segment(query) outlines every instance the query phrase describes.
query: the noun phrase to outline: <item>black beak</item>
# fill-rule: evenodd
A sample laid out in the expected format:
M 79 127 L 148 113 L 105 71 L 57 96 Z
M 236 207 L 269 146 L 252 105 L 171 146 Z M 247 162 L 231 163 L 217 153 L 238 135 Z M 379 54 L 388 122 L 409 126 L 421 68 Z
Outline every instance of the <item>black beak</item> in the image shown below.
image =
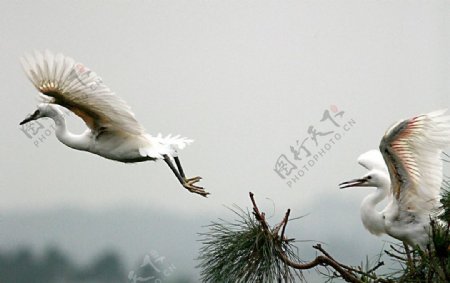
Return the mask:
M 19 125 L 22 125 L 31 121 L 35 119 L 34 118 L 31 114 L 30 116 L 26 118 L 21 122 L 20 121 Z
M 339 184 L 339 188 L 342 189 L 350 187 L 360 186 L 364 184 L 368 180 L 365 178 L 358 178 L 360 179 L 355 179 L 341 183 Z
M 31 114 L 21 122 L 20 121 L 19 125 L 22 125 L 36 119 L 40 113 L 40 112 L 41 111 L 37 110 L 32 114 Z

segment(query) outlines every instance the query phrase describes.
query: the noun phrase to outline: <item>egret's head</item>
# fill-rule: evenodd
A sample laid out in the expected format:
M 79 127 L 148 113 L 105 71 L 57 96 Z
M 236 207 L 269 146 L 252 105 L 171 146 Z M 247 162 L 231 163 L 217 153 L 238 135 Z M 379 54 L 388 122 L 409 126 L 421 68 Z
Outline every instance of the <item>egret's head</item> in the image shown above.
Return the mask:
M 33 113 L 31 114 L 21 122 L 20 121 L 20 125 L 22 125 L 31 121 L 36 120 L 40 118 L 47 117 L 53 117 L 56 113 L 57 115 L 57 110 L 53 105 L 46 103 L 42 103 L 37 106 L 37 110 Z
M 342 189 L 352 187 L 379 187 L 385 184 L 389 181 L 389 176 L 385 173 L 381 171 L 377 170 L 372 170 L 363 176 L 363 177 L 344 182 L 343 182 L 339 184 L 339 188 Z

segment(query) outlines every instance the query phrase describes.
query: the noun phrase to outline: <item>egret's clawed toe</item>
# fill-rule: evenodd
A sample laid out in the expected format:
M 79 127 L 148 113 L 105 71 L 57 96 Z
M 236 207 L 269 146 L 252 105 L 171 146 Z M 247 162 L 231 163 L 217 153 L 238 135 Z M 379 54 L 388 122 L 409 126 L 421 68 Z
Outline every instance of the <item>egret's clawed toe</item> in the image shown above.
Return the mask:
M 194 185 L 196 183 L 202 179 L 202 178 L 198 176 L 196 177 L 190 178 L 186 178 L 184 184 L 183 182 L 183 187 L 184 187 L 191 192 L 194 193 L 207 197 L 207 196 L 209 193 L 205 191 L 206 190 L 202 187 Z
M 185 179 L 186 182 L 191 182 L 191 184 L 193 184 L 200 181 L 202 178 L 203 177 L 197 176 L 196 177 L 188 178 Z

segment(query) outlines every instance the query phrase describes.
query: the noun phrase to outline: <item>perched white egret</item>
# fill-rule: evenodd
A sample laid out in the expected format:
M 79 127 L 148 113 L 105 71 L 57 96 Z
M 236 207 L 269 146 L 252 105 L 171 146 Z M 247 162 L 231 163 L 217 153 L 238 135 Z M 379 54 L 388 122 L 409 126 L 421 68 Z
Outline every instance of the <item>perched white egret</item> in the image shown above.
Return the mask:
M 361 206 L 361 216 L 364 226 L 372 233 L 378 235 L 385 233 L 412 246 L 418 246 L 424 250 L 429 242 L 429 227 L 430 217 L 437 213 L 439 209 L 439 201 L 441 196 L 442 172 L 442 162 L 441 158 L 442 150 L 450 144 L 450 116 L 445 115 L 445 109 L 418 116 L 400 121 L 389 128 L 380 143 L 380 152 L 371 150 L 369 154 L 363 154 L 358 161 L 370 171 L 361 178 L 341 183 L 340 188 L 345 188 L 359 186 L 377 187 L 377 190 L 363 200 Z M 376 205 L 387 197 L 389 201 L 388 205 L 381 211 L 376 210 Z M 380 164 L 380 155 L 384 160 L 384 164 Z
M 388 169 L 379 150 L 371 150 L 365 153 L 364 153 L 358 157 L 358 163 L 370 171 L 362 177 L 344 182 L 340 184 L 340 189 L 351 187 L 376 187 L 377 189 L 375 192 L 364 199 L 361 205 L 361 219 L 365 228 L 373 234 L 380 235 L 385 232 L 384 223 L 372 219 L 379 217 L 375 207 L 379 203 L 387 197 L 390 197 L 389 193 L 390 187 L 390 179 Z M 382 214 L 384 212 L 378 212 Z
M 178 151 L 193 141 L 179 136 L 173 136 L 162 137 L 161 134 L 154 136 L 147 133 L 142 126 L 138 123 L 126 102 L 114 94 L 102 81 L 100 77 L 81 63 L 76 63 L 73 59 L 62 54 L 53 55 L 49 50 L 43 53 L 35 52 L 34 56 L 26 55 L 21 60 L 27 76 L 40 93 L 43 103 L 39 104 L 36 111 L 20 123 L 21 125 L 34 120 L 46 117 L 53 119 L 56 126 L 56 137 L 64 144 L 74 149 L 90 152 L 112 160 L 128 163 L 147 161 L 154 161 L 162 159 L 167 163 L 181 184 L 189 191 L 204 196 L 209 195 L 203 188 L 195 185 L 202 177 L 186 178 L 178 156 Z M 88 128 L 84 133 L 78 135 L 69 132 L 66 127 L 66 122 L 60 106 L 68 109 L 80 117 L 86 124 Z M 172 162 L 175 161 L 176 168 Z

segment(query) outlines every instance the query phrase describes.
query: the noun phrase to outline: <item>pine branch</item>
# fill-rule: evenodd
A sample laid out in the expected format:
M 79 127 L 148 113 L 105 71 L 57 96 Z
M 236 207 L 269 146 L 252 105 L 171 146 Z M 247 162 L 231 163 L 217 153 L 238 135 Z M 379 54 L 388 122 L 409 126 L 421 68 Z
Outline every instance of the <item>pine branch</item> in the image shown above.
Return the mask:
M 240 209 L 240 213 L 233 210 L 242 219 L 236 224 L 227 222 L 215 223 L 209 226 L 210 233 L 201 233 L 203 245 L 199 258 L 202 278 L 203 282 L 242 282 L 255 281 L 259 282 L 274 281 L 294 281 L 294 276 L 302 277 L 301 271 L 322 267 L 334 269 L 336 275 L 348 282 L 363 283 L 358 277 L 359 274 L 364 278 L 370 278 L 378 282 L 391 282 L 387 280 L 380 280 L 372 273 L 381 266 L 381 262 L 367 272 L 339 263 L 318 244 L 312 247 L 323 254 L 308 262 L 302 262 L 294 251 L 295 247 L 291 245 L 292 239 L 288 239 L 285 234 L 291 210 L 287 210 L 281 222 L 271 228 L 266 219 L 264 212 L 260 211 L 255 201 L 254 194 L 250 192 L 249 195 L 253 206 L 251 214 Z

